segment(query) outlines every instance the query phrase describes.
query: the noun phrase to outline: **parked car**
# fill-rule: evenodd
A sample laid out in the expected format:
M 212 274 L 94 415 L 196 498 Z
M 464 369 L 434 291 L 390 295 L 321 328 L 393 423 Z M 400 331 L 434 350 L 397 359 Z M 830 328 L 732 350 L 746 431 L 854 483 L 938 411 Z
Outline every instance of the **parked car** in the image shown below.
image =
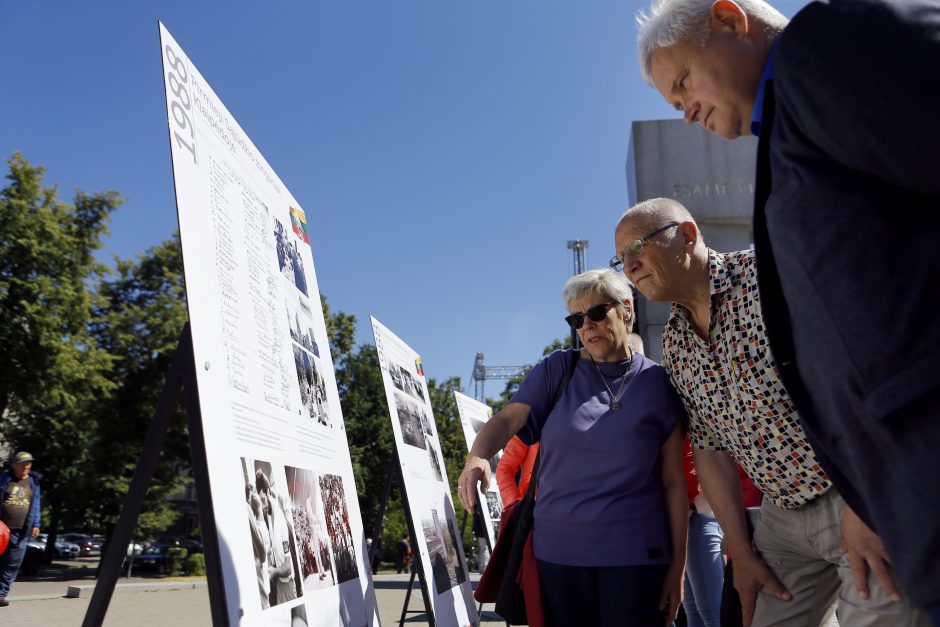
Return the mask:
M 54 547 L 53 553 L 53 557 L 57 559 L 72 559 L 81 556 L 81 549 L 78 545 L 61 539 L 57 537 Z M 39 534 L 35 540 L 45 548 L 48 543 L 48 534 Z
M 167 559 L 167 552 L 171 545 L 164 544 L 152 544 L 144 548 L 141 553 L 134 558 L 133 566 L 135 570 L 150 570 L 162 574 L 168 572 Z
M 197 553 L 203 553 L 203 546 L 201 540 L 191 538 L 182 542 L 181 546 L 187 549 L 189 555 Z
M 76 533 L 64 533 L 59 536 L 64 541 L 76 544 L 81 548 L 81 556 L 99 556 L 101 553 L 101 543 L 96 541 L 89 535 Z

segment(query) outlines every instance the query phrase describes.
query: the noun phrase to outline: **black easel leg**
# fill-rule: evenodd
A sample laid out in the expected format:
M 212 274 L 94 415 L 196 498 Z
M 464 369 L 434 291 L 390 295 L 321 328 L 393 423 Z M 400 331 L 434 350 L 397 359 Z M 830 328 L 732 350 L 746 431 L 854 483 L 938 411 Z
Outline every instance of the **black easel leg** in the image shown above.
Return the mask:
M 388 464 L 385 482 L 375 523 L 373 527 L 373 547 L 369 555 L 369 561 L 370 569 L 373 562 L 373 557 L 376 549 L 379 545 L 384 523 L 384 515 L 390 493 L 391 485 L 394 469 L 398 464 L 398 460 L 397 451 L 393 451 L 392 456 Z
M 409 604 L 414 582 L 416 575 L 416 571 L 413 567 L 411 573 L 408 585 L 401 616 L 399 623 L 399 627 L 403 627 L 406 615 L 408 612 Z
M 433 612 L 430 594 L 430 587 L 431 583 L 423 569 L 423 563 L 420 558 L 419 550 L 413 550 L 412 569 L 412 583 L 416 574 L 420 577 L 419 581 L 427 619 L 429 627 L 435 627 L 435 617 Z M 406 521 L 409 526 L 409 531 L 412 542 L 417 541 L 417 536 L 413 520 L 400 464 L 397 464 L 397 476 L 404 508 Z M 402 621 L 407 608 L 407 598 L 402 617 Z M 411 583 L 409 585 L 408 597 L 411 591 Z
M 225 595 L 221 563 L 221 548 L 215 523 L 204 434 L 198 392 L 190 329 L 188 323 L 183 332 L 184 336 L 181 344 L 188 343 L 189 360 L 184 364 L 182 378 L 186 411 L 188 422 L 192 466 L 198 494 L 197 502 L 199 514 L 200 531 L 203 543 L 212 622 L 214 627 L 229 627 L 229 620 L 225 605 Z
M 82 627 L 101 627 L 107 611 L 128 545 L 142 509 L 146 493 L 160 457 L 163 442 L 179 400 L 182 374 L 187 358 L 192 365 L 192 350 L 188 323 L 182 334 L 181 339 L 167 372 L 165 383 L 141 453 L 140 461 L 136 469 L 117 524 L 101 559 L 97 582 L 83 622 Z

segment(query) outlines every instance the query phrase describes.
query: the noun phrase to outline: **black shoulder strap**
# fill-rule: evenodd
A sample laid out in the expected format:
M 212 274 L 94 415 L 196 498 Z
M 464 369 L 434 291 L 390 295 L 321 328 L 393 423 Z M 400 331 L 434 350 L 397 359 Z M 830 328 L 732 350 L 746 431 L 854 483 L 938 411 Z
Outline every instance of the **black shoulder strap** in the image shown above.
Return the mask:
M 565 369 L 564 374 L 555 391 L 551 406 L 548 410 L 549 415 L 558 402 L 570 381 L 580 357 L 580 350 L 574 349 L 569 356 L 569 358 L 565 365 Z M 533 467 L 527 494 L 534 492 L 537 481 L 542 451 L 541 444 Z

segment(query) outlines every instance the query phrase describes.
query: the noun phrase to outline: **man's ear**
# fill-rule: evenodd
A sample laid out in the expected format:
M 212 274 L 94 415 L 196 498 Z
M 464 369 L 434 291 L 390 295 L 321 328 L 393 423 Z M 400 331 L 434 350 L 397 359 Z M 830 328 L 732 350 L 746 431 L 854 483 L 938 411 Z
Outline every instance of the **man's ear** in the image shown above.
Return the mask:
M 695 223 L 689 221 L 680 223 L 679 227 L 679 231 L 683 238 L 684 245 L 691 245 L 694 247 L 700 236 L 699 231 Z
M 739 36 L 744 36 L 748 33 L 749 25 L 748 19 L 746 14 L 742 7 L 732 0 L 717 0 L 711 5 L 710 14 L 710 25 L 713 33 L 718 33 L 735 34 Z

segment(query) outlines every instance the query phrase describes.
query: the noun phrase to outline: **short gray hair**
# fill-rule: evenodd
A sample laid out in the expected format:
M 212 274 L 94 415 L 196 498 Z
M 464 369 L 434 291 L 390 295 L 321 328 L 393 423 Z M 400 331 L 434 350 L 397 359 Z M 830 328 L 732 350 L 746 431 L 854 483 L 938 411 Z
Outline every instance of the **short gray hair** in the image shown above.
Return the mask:
M 622 216 L 620 222 L 625 219 L 638 220 L 645 224 L 649 224 L 651 228 L 657 228 L 672 222 L 682 223 L 687 222 L 696 222 L 686 207 L 676 200 L 670 198 L 660 197 L 643 201 L 628 209 Z
M 670 47 L 687 40 L 699 44 L 705 44 L 711 32 L 710 13 L 715 0 L 653 0 L 648 13 L 640 9 L 636 16 L 638 52 L 642 76 L 649 85 L 655 87 L 651 74 L 652 56 L 656 49 Z M 788 24 L 788 19 L 773 7 L 763 0 L 733 0 L 749 18 L 753 19 L 769 33 L 778 34 Z
M 566 307 L 573 301 L 583 297 L 597 294 L 602 296 L 610 302 L 622 303 L 629 301 L 633 306 L 633 299 L 632 286 L 628 279 L 621 273 L 616 272 L 610 268 L 599 268 L 586 271 L 571 278 L 566 282 L 563 291 L 563 297 Z

